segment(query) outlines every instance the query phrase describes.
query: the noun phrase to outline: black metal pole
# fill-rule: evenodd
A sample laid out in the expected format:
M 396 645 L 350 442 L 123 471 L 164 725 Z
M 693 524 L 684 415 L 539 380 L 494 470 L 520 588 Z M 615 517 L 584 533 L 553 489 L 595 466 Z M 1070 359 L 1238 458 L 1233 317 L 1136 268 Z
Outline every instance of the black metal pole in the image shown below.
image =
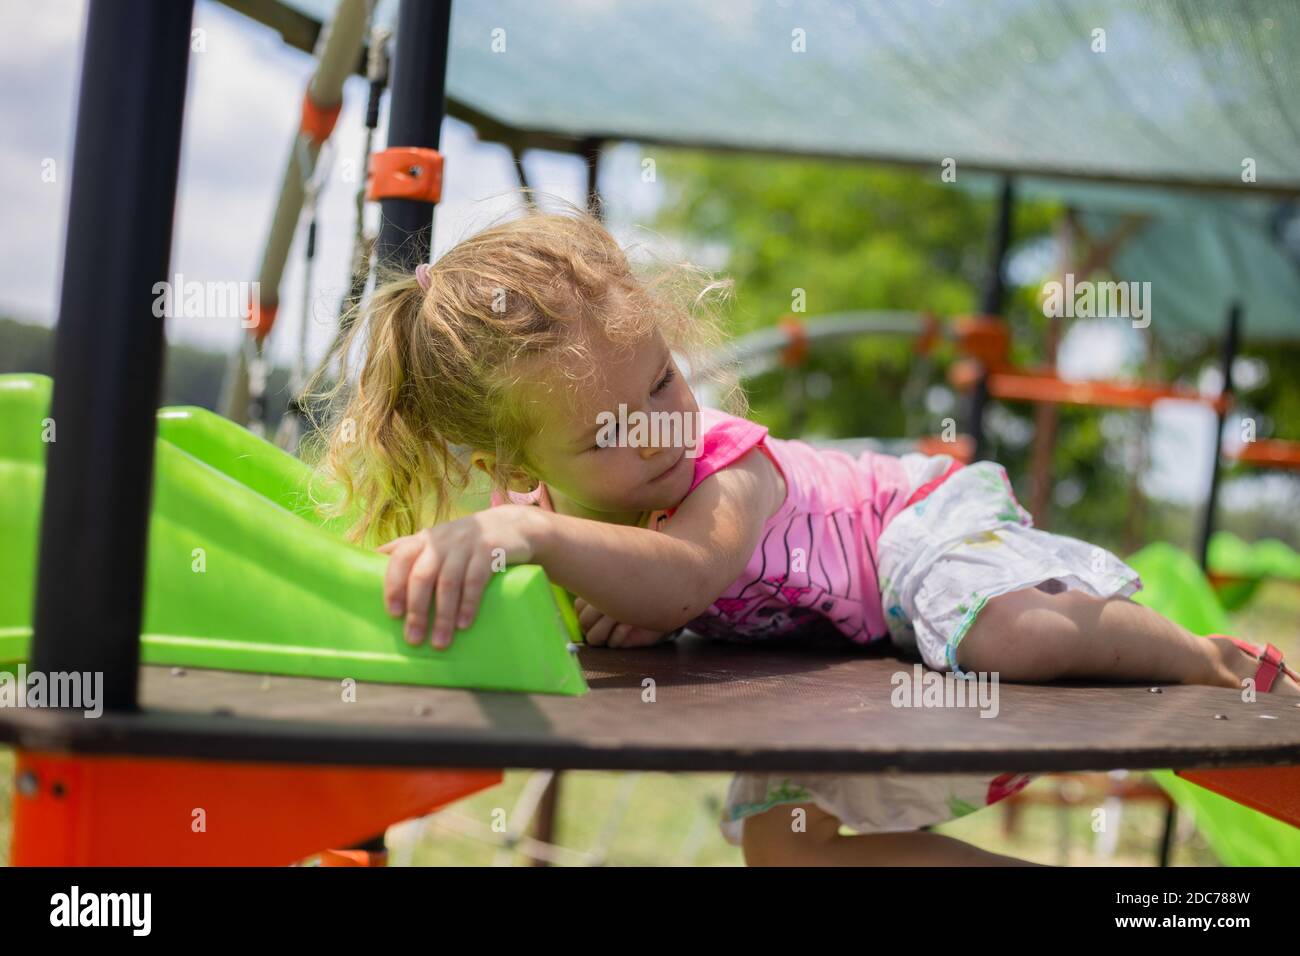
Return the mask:
M 1005 291 L 1004 266 L 1011 236 L 1015 197 L 1012 177 L 1003 177 L 990 254 L 989 270 L 986 277 L 981 302 L 981 312 L 986 315 L 1000 315 L 1003 311 Z
M 396 42 L 390 86 L 388 146 L 438 148 L 445 107 L 445 84 L 449 39 L 451 0 L 401 0 L 396 31 Z M 404 199 L 383 199 L 381 203 L 382 220 L 377 245 L 378 262 L 387 267 L 410 269 L 429 259 L 432 239 L 432 206 L 424 201 Z
M 451 0 L 401 0 L 390 83 L 388 146 L 438 148 L 445 107 L 445 86 L 450 30 Z M 376 257 L 381 266 L 411 270 L 431 257 L 433 208 L 428 202 L 402 199 L 381 200 L 381 223 L 376 245 Z M 382 833 L 358 847 L 368 850 L 384 846 Z
M 1005 294 L 1004 267 L 1011 236 L 1015 197 L 1013 179 L 1009 176 L 1003 178 L 991 249 L 989 268 L 981 300 L 981 314 L 998 317 L 1003 312 Z M 985 369 L 980 375 L 968 399 L 966 432 L 972 437 L 974 445 L 972 460 L 977 461 L 984 457 L 986 446 L 984 419 L 988 398 L 987 377 Z
M 600 161 L 602 152 L 602 142 L 599 138 L 589 137 L 582 140 L 581 151 L 586 169 L 586 205 L 589 212 L 598 219 L 604 220 L 603 202 L 599 192 L 598 182 Z
M 191 31 L 192 1 L 140 0 L 129 4 L 91 3 L 88 17 L 79 97 L 59 319 L 56 331 L 52 411 L 57 437 L 48 447 L 31 661 L 34 671 L 102 672 L 105 709 L 135 709 L 153 459 L 164 340 L 163 318 L 155 317 L 156 282 L 167 281 Z
M 1207 572 L 1209 543 L 1214 527 L 1221 467 L 1221 441 L 1228 410 L 1225 403 L 1224 409 L 1217 414 L 1212 453 L 1213 461 L 1209 494 L 1200 529 L 1198 557 L 1202 570 Z M 1227 400 L 1231 399 L 1233 392 L 1232 366 L 1238 351 L 1241 315 L 1242 309 L 1240 303 L 1233 303 L 1229 310 L 1221 359 L 1223 382 L 1221 395 Z

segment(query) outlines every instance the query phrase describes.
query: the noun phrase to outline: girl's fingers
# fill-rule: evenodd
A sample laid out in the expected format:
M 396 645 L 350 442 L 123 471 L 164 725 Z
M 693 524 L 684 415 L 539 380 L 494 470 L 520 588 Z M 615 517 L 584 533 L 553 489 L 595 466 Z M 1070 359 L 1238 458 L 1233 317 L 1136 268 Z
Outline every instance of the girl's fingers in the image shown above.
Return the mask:
M 384 602 L 389 614 L 395 617 L 401 617 L 406 611 L 407 580 L 412 566 L 420 554 L 422 549 L 411 547 L 400 547 L 390 551 L 390 558 L 386 571 L 384 585 Z
M 398 538 L 382 544 L 375 549 L 381 553 L 390 554 L 396 547 L 400 543 L 405 539 L 402 538 Z
M 459 611 L 463 585 L 466 577 L 466 561 L 457 555 L 443 562 L 440 567 L 437 580 L 432 643 L 435 648 L 444 649 L 450 645 Z
M 604 616 L 599 610 L 589 605 L 585 605 L 578 615 L 579 619 L 580 627 L 584 634 Z
M 664 633 L 638 628 L 632 628 L 627 635 L 618 646 L 626 649 L 650 646 L 659 642 L 664 638 Z
M 417 645 L 421 643 L 428 629 L 428 612 L 435 585 L 439 577 L 440 560 L 436 551 L 431 547 L 426 546 L 420 550 L 406 582 L 406 620 L 405 635 L 408 642 Z
M 460 608 L 454 625 L 457 630 L 468 628 L 474 621 L 481 602 L 482 595 L 490 579 L 492 573 L 490 560 L 485 554 L 470 561 L 467 567 L 460 594 Z
M 595 646 L 601 646 L 605 645 L 616 623 L 612 618 L 602 615 L 598 621 L 586 632 L 586 643 Z
M 611 630 L 607 645 L 613 648 L 619 648 L 627 646 L 626 642 L 633 629 L 629 625 L 618 623 Z

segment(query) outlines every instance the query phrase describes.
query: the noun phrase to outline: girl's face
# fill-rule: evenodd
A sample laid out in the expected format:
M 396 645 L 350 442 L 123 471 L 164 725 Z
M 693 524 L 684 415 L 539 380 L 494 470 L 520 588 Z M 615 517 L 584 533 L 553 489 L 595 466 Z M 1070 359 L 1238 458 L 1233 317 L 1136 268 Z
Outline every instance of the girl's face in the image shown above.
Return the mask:
M 603 340 L 592 345 L 599 369 L 591 389 L 575 394 L 561 388 L 534 392 L 540 428 L 529 449 L 540 480 L 545 481 L 553 506 L 562 513 L 620 524 L 636 524 L 646 513 L 677 506 L 685 498 L 692 481 L 700 429 L 699 408 L 661 336 L 656 331 L 637 347 L 619 350 Z

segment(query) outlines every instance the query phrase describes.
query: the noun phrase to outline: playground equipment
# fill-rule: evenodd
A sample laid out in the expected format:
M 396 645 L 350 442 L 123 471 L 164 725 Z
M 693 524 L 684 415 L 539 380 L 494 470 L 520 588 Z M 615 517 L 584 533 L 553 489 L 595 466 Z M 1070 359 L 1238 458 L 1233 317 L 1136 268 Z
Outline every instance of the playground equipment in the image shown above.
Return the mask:
M 258 269 L 259 302 L 250 303 L 249 335 L 241 338 L 231 356 L 224 381 L 221 408 L 224 415 L 259 432 L 264 428 L 265 390 L 268 371 L 263 349 L 278 316 L 281 283 L 289 252 L 300 218 L 308 221 L 304 310 L 291 384 L 296 399 L 304 381 L 306 333 L 316 235 L 316 200 L 330 166 L 329 157 L 320 162 L 341 110 L 343 83 L 356 67 L 362 51 L 366 30 L 372 19 L 374 0 L 339 0 L 330 24 L 321 31 L 316 47 L 316 68 L 304 92 L 300 125 L 292 137 L 278 199 Z M 295 433 L 282 439 L 287 444 L 297 437 Z
M 52 403 L 59 439 L 47 445 L 29 662 L 34 671 L 102 674 L 104 714 L 93 721 L 67 709 L 0 709 L 0 739 L 17 747 L 12 861 L 17 864 L 190 863 L 288 863 L 326 847 L 370 845 L 385 827 L 500 781 L 499 767 L 929 773 L 1080 770 L 1121 767 L 1268 768 L 1294 763 L 1300 751 L 1300 719 L 1276 694 L 1247 706 L 1232 691 L 1202 687 L 1003 687 L 997 722 L 966 708 L 899 712 L 889 705 L 891 677 L 903 664 L 890 656 L 729 647 L 686 636 L 669 645 L 628 653 L 581 648 L 578 662 L 591 684 L 587 695 L 541 694 L 361 682 L 355 704 L 342 703 L 336 679 L 201 668 L 172 670 L 149 660 L 151 493 L 165 504 L 172 461 L 240 498 L 237 457 L 223 469 L 186 445 L 183 427 L 159 442 L 156 410 L 163 328 L 149 322 L 153 283 L 168 267 L 192 6 L 173 0 L 141 0 L 126 7 L 91 5 L 84 53 Z M 378 161 L 374 196 L 383 206 L 376 255 L 389 265 L 408 269 L 428 258 L 450 25 L 448 3 L 402 0 L 396 25 L 387 159 Z M 641 693 L 646 677 L 658 687 L 653 721 Z M 1269 811 L 1295 822 L 1300 811 L 1282 803 Z M 29 476 L 39 456 L 29 448 L 22 463 Z M 195 829 L 194 807 L 204 807 L 204 827 Z
M 1211 847 L 1226 865 L 1300 866 L 1300 822 L 1294 810 L 1287 816 L 1276 813 L 1278 802 L 1285 801 L 1294 808 L 1300 807 L 1300 768 L 1292 768 L 1274 780 L 1254 780 L 1249 771 L 1221 771 L 1205 775 L 1195 772 L 1156 771 L 1155 778 L 1181 808 L 1192 814 Z M 1144 589 L 1134 598 L 1198 634 L 1225 633 L 1229 624 L 1216 592 L 1193 559 L 1169 545 L 1156 542 L 1128 559 L 1143 578 Z M 1260 805 L 1259 798 L 1271 789 L 1270 805 Z
M 491 577 L 476 621 L 445 651 L 412 647 L 402 638 L 402 621 L 386 617 L 381 606 L 386 556 L 344 543 L 338 530 L 320 522 L 313 505 L 308 466 L 226 419 L 198 407 L 160 410 L 141 647 L 144 663 L 335 679 L 564 694 L 584 694 L 587 687 L 569 649 L 582 636 L 568 597 L 535 565 L 515 566 Z M 39 517 L 51 381 L 43 376 L 0 376 L 0 484 L 7 490 L 0 511 L 0 575 L 8 584 L 0 601 L 0 668 L 26 660 L 35 577 L 33 563 Z
M 1157 400 L 1180 400 L 1202 403 L 1219 414 L 1219 431 L 1231 400 L 1231 376 L 1225 372 L 1225 388 L 1219 396 L 1205 396 L 1189 390 L 1152 383 L 1074 382 L 1060 379 L 1052 370 L 1031 371 L 1014 368 L 1009 361 L 1009 334 L 1005 323 L 993 316 L 958 317 L 946 322 L 932 315 L 895 312 L 851 312 L 816 317 L 802 323 L 790 319 L 742 338 L 700 369 L 706 372 L 733 360 L 743 375 L 759 374 L 779 366 L 796 369 L 807 359 L 811 347 L 851 341 L 865 335 L 906 335 L 916 337 L 918 353 L 926 354 L 939 337 L 950 339 L 967 357 L 955 367 L 952 379 L 959 388 L 983 393 L 979 398 L 1075 404 L 1096 407 L 1148 408 Z M 1149 799 L 1155 794 L 1168 794 L 1170 811 L 1160 849 L 1162 865 L 1168 861 L 1177 805 L 1191 811 L 1221 859 L 1239 865 L 1300 864 L 1300 831 L 1256 811 L 1296 822 L 1300 767 L 1260 774 L 1154 772 L 1159 788 L 1107 780 L 1106 800 Z M 1251 546 L 1221 531 L 1211 539 L 1209 561 L 1221 590 L 1219 598 L 1193 560 L 1167 545 L 1152 545 L 1130 560 L 1145 582 L 1139 599 L 1199 634 L 1229 632 L 1220 599 L 1231 609 L 1246 601 L 1264 575 L 1300 580 L 1300 559 L 1280 541 Z M 1223 357 L 1225 370 L 1235 353 L 1237 314 L 1234 310 Z M 954 453 L 953 443 L 925 447 L 928 453 Z M 1019 793 L 1006 802 L 1009 816 L 1015 804 L 1033 800 Z M 1202 532 L 1208 535 L 1214 505 L 1211 499 Z M 983 407 L 976 407 L 974 419 L 976 434 Z

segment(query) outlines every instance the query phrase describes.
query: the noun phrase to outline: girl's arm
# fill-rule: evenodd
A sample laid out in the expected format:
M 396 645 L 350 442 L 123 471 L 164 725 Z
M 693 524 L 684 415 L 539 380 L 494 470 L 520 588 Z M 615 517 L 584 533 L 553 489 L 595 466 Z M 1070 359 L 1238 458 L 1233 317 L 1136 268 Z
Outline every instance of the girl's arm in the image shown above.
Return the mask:
M 433 645 L 442 649 L 450 644 L 453 629 L 469 627 L 498 556 L 508 564 L 539 563 L 553 582 L 580 596 L 606 616 L 633 627 L 664 632 L 674 630 L 701 614 L 743 571 L 754 550 L 766 519 L 779 507 L 779 483 L 761 451 L 754 449 L 700 483 L 659 530 L 615 525 L 519 505 L 502 505 L 395 540 L 379 548 L 390 556 L 383 595 L 390 615 L 406 618 L 406 640 L 420 644 L 427 634 L 429 605 L 435 604 Z
M 610 524 L 542 511 L 543 525 L 533 560 L 544 566 L 551 580 L 578 595 L 607 616 L 632 627 L 663 632 L 673 631 L 701 614 L 742 573 L 756 547 L 764 523 L 781 503 L 775 500 L 778 490 L 768 463 L 759 450 L 753 449 L 732 465 L 715 472 L 698 485 L 658 531 Z

